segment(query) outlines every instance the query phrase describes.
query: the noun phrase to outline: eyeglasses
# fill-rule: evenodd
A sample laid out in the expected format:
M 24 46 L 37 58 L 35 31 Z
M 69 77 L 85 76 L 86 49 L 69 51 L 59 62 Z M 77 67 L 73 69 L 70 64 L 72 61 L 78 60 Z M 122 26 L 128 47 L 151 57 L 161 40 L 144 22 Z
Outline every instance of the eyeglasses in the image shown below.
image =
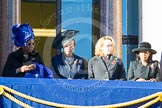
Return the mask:
M 26 46 L 35 46 L 35 43 L 33 42 L 29 42 L 31 43 L 27 43 Z

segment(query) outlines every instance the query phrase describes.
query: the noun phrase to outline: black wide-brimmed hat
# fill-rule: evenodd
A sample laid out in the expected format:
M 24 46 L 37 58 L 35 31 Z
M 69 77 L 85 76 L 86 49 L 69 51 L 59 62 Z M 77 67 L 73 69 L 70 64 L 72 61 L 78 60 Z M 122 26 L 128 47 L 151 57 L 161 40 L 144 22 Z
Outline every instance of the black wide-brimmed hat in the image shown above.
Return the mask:
M 62 32 L 60 33 L 62 34 L 58 34 L 54 40 L 53 43 L 52 47 L 55 48 L 62 48 L 60 47 L 64 46 L 73 39 L 75 38 L 73 37 L 75 37 L 78 32 L 79 34 L 79 31 L 77 30 L 66 30 Z
M 142 42 L 138 44 L 138 48 L 134 48 L 132 51 L 132 52 L 137 53 L 141 52 L 142 51 L 149 51 L 153 54 L 156 54 L 158 52 L 153 49 L 151 49 L 151 44 L 147 42 Z

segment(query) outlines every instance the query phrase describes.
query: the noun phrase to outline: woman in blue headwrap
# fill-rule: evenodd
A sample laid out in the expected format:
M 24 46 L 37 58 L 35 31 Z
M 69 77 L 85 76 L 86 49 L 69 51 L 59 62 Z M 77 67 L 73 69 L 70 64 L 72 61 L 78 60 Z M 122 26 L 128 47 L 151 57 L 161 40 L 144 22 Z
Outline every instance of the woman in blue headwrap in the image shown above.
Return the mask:
M 52 71 L 43 65 L 43 63 L 39 54 L 39 53 L 34 50 L 35 45 L 34 40 L 34 35 L 32 27 L 28 24 L 17 24 L 12 27 L 12 28 L 13 37 L 12 38 L 16 47 L 19 49 L 9 54 L 7 60 L 3 69 L 2 76 L 7 77 L 21 77 L 38 78 L 52 78 L 53 76 Z

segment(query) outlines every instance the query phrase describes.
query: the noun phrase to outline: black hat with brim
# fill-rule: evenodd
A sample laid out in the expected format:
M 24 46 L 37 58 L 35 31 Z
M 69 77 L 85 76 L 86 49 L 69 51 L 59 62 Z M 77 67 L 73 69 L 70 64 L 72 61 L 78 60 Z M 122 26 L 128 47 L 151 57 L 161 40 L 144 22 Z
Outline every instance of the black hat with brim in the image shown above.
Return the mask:
M 152 53 L 152 54 L 156 54 L 158 52 L 153 49 L 151 49 L 151 44 L 147 42 L 142 42 L 138 44 L 138 48 L 134 48 L 132 51 L 132 52 L 137 54 L 138 53 L 142 51 L 148 51 Z
M 66 30 L 62 32 L 60 33 L 62 34 L 58 34 L 55 38 L 53 42 L 53 43 L 52 47 L 55 48 L 60 48 L 65 45 L 73 39 L 75 38 L 73 37 L 75 37 L 78 32 L 79 34 L 79 31 L 77 30 Z

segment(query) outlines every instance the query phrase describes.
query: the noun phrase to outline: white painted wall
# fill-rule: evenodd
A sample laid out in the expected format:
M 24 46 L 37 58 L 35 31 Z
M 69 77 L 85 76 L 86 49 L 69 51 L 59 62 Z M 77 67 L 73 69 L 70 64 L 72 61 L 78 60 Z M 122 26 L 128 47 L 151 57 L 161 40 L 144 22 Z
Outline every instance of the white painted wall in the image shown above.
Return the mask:
M 153 59 L 159 60 L 159 62 L 161 58 L 162 46 L 162 0 L 142 0 L 142 35 L 141 40 L 144 41 L 150 42 L 152 44 L 152 48 L 157 51 L 157 55 L 156 53 L 153 57 Z

